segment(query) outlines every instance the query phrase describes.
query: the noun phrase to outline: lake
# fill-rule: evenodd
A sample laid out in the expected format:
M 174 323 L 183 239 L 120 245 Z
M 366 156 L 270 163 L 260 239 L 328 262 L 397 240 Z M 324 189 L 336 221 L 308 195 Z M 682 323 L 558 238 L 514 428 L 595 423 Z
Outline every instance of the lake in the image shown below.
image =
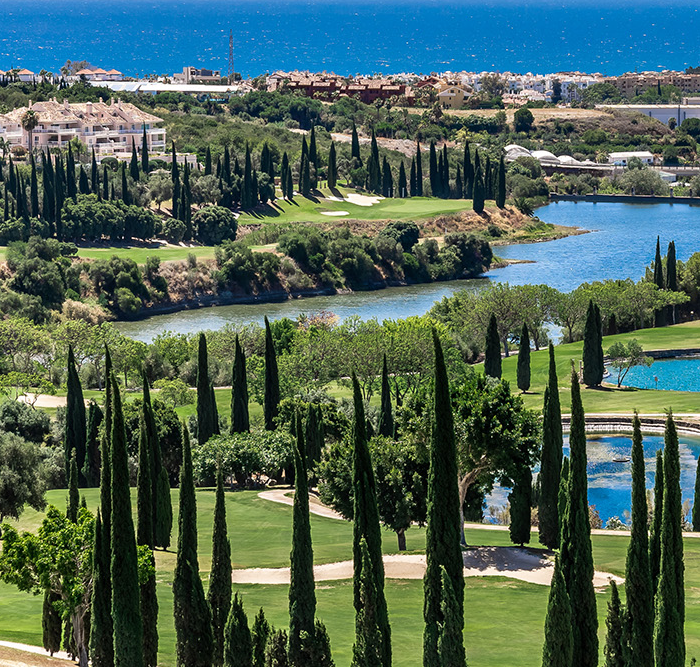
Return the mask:
M 676 391 L 700 391 L 700 357 L 676 357 L 678 358 L 665 359 L 654 361 L 650 367 L 639 366 L 630 369 L 622 382 L 622 385 L 644 389 L 652 389 Z M 605 380 L 610 383 L 617 384 L 617 369 L 611 369 L 611 376 Z
M 572 290 L 582 283 L 609 278 L 639 278 L 653 258 L 656 240 L 659 234 L 664 252 L 669 240 L 675 240 L 678 259 L 685 260 L 700 248 L 700 209 L 683 204 L 630 204 L 578 202 L 556 202 L 537 210 L 538 216 L 547 223 L 579 227 L 590 232 L 553 241 L 496 247 L 495 253 L 503 258 L 529 260 L 534 263 L 517 264 L 491 271 L 482 279 L 425 284 L 367 292 L 292 300 L 276 303 L 219 306 L 156 316 L 136 322 L 117 323 L 121 332 L 148 343 L 159 333 L 167 330 L 186 333 L 219 328 L 226 324 L 261 323 L 266 314 L 271 320 L 284 317 L 296 318 L 299 313 L 330 310 L 342 318 L 357 314 L 364 319 L 393 319 L 425 314 L 436 301 L 461 289 L 481 289 L 491 281 L 506 281 L 516 285 L 545 283 L 562 290 Z
M 631 457 L 631 435 L 621 434 L 596 434 L 587 436 L 588 474 L 588 501 L 599 513 L 604 526 L 609 518 L 616 516 L 628 524 L 631 505 L 631 463 L 614 463 L 612 458 L 624 456 Z M 700 454 L 700 439 L 680 434 L 679 438 L 680 446 L 681 483 L 683 503 L 692 502 L 698 458 Z M 655 478 L 655 463 L 656 451 L 663 448 L 663 435 L 644 435 L 644 449 L 647 489 L 653 489 Z M 506 502 L 508 490 L 498 486 L 487 498 L 487 505 L 501 506 Z M 564 438 L 564 455 L 569 455 L 568 435 Z

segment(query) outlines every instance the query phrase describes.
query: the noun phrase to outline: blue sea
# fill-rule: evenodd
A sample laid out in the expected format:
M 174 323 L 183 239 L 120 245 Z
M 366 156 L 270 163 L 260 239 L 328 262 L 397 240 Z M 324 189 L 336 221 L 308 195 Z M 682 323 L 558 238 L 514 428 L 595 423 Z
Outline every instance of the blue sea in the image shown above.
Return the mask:
M 0 70 L 20 65 L 36 72 L 43 68 L 55 72 L 68 60 L 86 60 L 105 69 L 116 68 L 129 75 L 172 73 L 189 64 L 227 71 L 229 30 L 233 30 L 235 45 L 235 69 L 245 76 L 292 68 L 333 71 L 340 74 L 485 70 L 543 73 L 555 71 L 579 70 L 613 75 L 634 70 L 682 69 L 700 64 L 700 11 L 696 3 L 686 0 L 663 2 L 620 0 L 613 2 L 563 2 L 508 0 L 495 1 L 375 0 L 274 1 L 268 0 L 124 0 L 0 0 Z

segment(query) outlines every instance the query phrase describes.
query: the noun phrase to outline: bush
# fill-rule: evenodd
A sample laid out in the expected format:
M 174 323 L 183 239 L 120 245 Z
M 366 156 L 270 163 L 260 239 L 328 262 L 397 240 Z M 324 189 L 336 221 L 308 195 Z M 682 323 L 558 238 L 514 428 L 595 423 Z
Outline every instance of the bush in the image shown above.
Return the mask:
M 162 233 L 165 239 L 170 243 L 175 244 L 179 244 L 183 239 L 186 231 L 186 227 L 185 223 L 175 218 L 169 218 L 164 221 L 162 225 Z
M 379 236 L 389 237 L 401 244 L 405 252 L 410 252 L 419 240 L 420 235 L 420 231 L 415 222 L 391 222 L 381 230 Z
M 532 128 L 534 121 L 534 117 L 531 111 L 527 108 L 519 108 L 514 115 L 514 128 L 516 132 L 529 132 Z
M 7 432 L 12 433 L 32 442 L 41 443 L 51 430 L 51 422 L 47 413 L 41 410 L 36 410 L 25 403 L 17 400 L 6 400 L 0 406 L 0 429 Z
M 206 206 L 195 213 L 193 220 L 197 238 L 201 243 L 209 245 L 217 245 L 226 240 L 235 240 L 237 231 L 237 222 L 233 213 L 229 210 L 220 206 Z
M 139 311 L 142 304 L 140 299 L 129 289 L 125 287 L 117 288 L 115 295 L 115 304 L 117 309 L 124 315 L 128 317 L 134 317 Z
M 187 405 L 194 403 L 196 399 L 196 390 L 191 388 L 179 378 L 173 379 L 163 379 L 157 380 L 154 384 L 154 389 L 159 391 L 159 399 L 165 403 L 175 407 Z

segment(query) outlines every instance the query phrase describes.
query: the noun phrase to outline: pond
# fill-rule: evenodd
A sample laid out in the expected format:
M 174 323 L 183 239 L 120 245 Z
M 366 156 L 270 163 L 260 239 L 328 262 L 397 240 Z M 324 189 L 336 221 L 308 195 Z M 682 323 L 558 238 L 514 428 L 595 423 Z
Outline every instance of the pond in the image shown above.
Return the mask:
M 622 385 L 644 389 L 652 389 L 678 391 L 687 391 L 700 392 L 700 357 L 693 356 L 655 360 L 650 367 L 634 367 L 629 370 L 622 383 Z M 617 369 L 612 368 L 610 377 L 605 381 L 617 384 Z
M 517 264 L 491 271 L 483 279 L 437 283 L 342 295 L 293 300 L 275 303 L 221 306 L 156 316 L 137 322 L 124 322 L 117 325 L 122 332 L 146 343 L 159 333 L 168 330 L 186 333 L 218 328 L 227 323 L 238 324 L 262 321 L 265 315 L 271 318 L 295 317 L 302 312 L 330 310 L 342 318 L 357 314 L 364 319 L 392 319 L 425 314 L 436 301 L 461 289 L 481 289 L 491 281 L 505 281 L 515 284 L 548 284 L 555 288 L 568 291 L 582 283 L 609 278 L 639 278 L 652 260 L 657 234 L 664 250 L 670 240 L 675 240 L 678 258 L 683 261 L 700 248 L 700 208 L 681 204 L 658 204 L 654 205 L 580 202 L 557 202 L 539 209 L 536 214 L 545 222 L 558 225 L 577 226 L 591 232 L 553 241 L 522 245 L 499 246 L 495 253 L 504 258 L 529 260 L 534 263 Z
M 619 457 L 631 457 L 632 435 L 618 434 L 589 434 L 587 440 L 588 468 L 588 501 L 599 513 L 604 526 L 609 518 L 616 516 L 628 524 L 631 505 L 631 463 L 615 463 L 613 459 Z M 700 454 L 700 438 L 681 435 L 679 436 L 680 446 L 681 483 L 683 504 L 692 503 L 698 458 Z M 644 435 L 644 450 L 646 469 L 646 489 L 653 489 L 655 478 L 655 463 L 656 451 L 663 448 L 663 435 Z M 487 505 L 501 506 L 506 502 L 508 490 L 498 486 L 487 498 Z M 564 455 L 569 455 L 568 435 L 564 438 Z

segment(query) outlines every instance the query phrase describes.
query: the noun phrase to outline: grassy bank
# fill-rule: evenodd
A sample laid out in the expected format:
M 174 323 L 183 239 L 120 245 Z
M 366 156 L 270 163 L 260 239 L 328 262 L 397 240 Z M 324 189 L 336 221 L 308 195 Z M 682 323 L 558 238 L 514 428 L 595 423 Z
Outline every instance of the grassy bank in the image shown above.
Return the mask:
M 474 667 L 498 667 L 516 662 L 525 667 L 536 667 L 541 664 L 541 649 L 548 588 L 501 577 L 479 577 L 466 579 L 465 644 L 470 665 Z M 234 567 L 280 567 L 288 565 L 291 536 L 292 508 L 260 499 L 255 492 L 227 493 L 227 515 Z M 392 625 L 395 663 L 398 667 L 419 667 L 421 662 L 422 628 L 422 581 L 388 580 L 386 589 Z M 327 624 L 337 665 L 349 665 L 354 634 L 354 616 L 351 581 L 322 582 L 317 587 L 318 615 Z M 0 639 L 37 644 L 41 642 L 41 597 L 34 597 L 3 584 L 0 588 Z M 157 552 L 160 650 L 159 664 L 168 667 L 175 666 L 174 646 L 175 638 L 172 615 L 172 578 L 175 559 L 172 546 L 168 552 Z M 352 525 L 348 523 L 311 515 L 315 563 L 352 559 Z M 687 539 L 685 543 L 688 657 L 700 655 L 700 539 Z M 284 585 L 241 585 L 235 587 L 242 593 L 250 621 L 261 605 L 272 624 L 282 628 L 288 621 L 288 587 Z M 623 575 L 628 537 L 613 534 L 592 536 L 596 569 Z M 200 566 L 206 589 L 211 555 L 211 541 L 214 492 L 203 489 L 197 491 Z M 509 545 L 508 532 L 470 528 L 466 534 L 471 545 Z M 424 529 L 411 528 L 407 535 L 408 548 L 420 552 L 424 546 Z M 597 595 L 602 652 L 606 603 L 610 594 L 606 591 Z M 18 525 L 35 531 L 43 515 L 29 509 Z M 396 553 L 396 538 L 390 531 L 384 531 L 383 546 L 386 553 Z M 65 490 L 49 491 L 48 501 L 62 507 L 65 502 Z M 88 505 L 94 510 L 98 499 L 98 490 L 85 490 Z M 178 494 L 174 489 L 173 502 L 176 509 Z M 532 547 L 539 546 L 534 532 Z M 175 544 L 177 524 L 172 538 Z
M 582 396 L 584 408 L 587 412 L 630 413 L 636 409 L 646 413 L 660 413 L 669 407 L 679 413 L 700 413 L 700 394 L 695 392 L 663 391 L 607 386 L 595 389 L 582 387 Z M 700 348 L 700 320 L 668 327 L 638 330 L 634 332 L 604 337 L 603 348 L 605 352 L 614 342 L 636 339 L 646 351 L 673 349 Z M 562 409 L 567 412 L 570 408 L 570 386 L 571 360 L 575 361 L 577 369 L 582 356 L 583 342 L 554 346 Z M 531 354 L 531 389 L 523 396 L 526 406 L 541 410 L 544 390 L 548 377 L 548 351 L 544 349 Z M 503 360 L 503 377 L 511 382 L 511 387 L 516 388 L 517 355 Z

